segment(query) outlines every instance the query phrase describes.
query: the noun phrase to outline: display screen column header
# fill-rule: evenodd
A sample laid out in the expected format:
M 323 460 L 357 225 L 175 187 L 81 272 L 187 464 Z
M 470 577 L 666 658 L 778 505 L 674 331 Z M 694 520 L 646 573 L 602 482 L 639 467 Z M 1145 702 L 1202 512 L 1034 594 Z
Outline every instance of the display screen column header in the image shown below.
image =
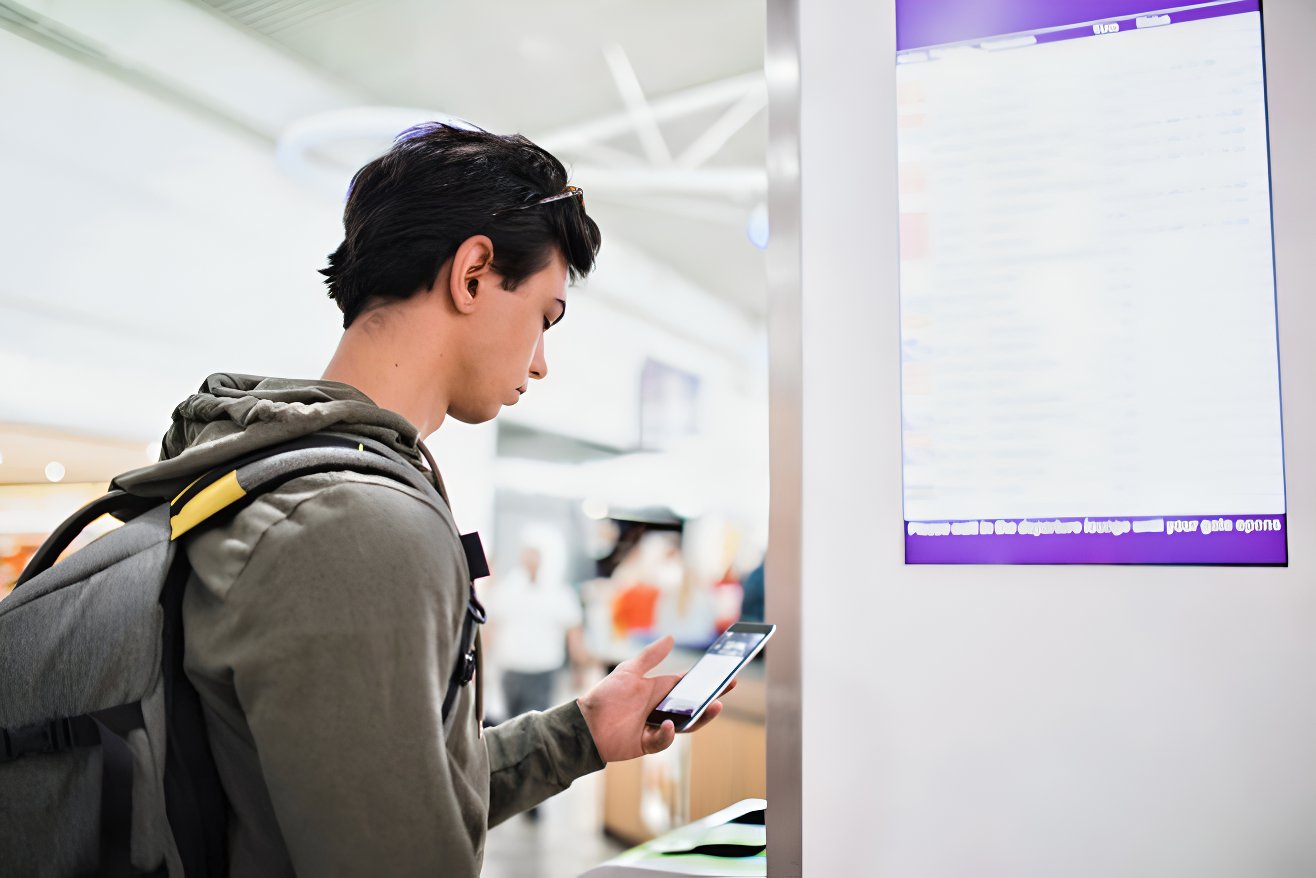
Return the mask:
M 1159 24 L 1153 16 L 1170 16 L 1170 20 L 1177 22 L 1259 10 L 1259 0 L 1239 0 L 1166 6 L 1145 0 L 990 0 L 918 0 L 898 3 L 897 28 L 897 52 L 1024 34 L 1040 35 L 1047 32 L 1076 30 L 1075 35 L 1099 35 Z

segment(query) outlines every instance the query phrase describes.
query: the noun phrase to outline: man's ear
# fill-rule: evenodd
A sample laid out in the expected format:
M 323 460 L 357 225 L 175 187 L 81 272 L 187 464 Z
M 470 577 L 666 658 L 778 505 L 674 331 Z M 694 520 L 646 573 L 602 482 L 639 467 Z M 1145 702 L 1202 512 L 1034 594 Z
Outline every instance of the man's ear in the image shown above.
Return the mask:
M 492 274 L 493 246 L 491 239 L 483 235 L 476 235 L 465 240 L 459 247 L 454 255 L 449 280 L 449 294 L 458 313 L 469 314 L 475 310 L 480 300 L 480 294 L 490 286 Z

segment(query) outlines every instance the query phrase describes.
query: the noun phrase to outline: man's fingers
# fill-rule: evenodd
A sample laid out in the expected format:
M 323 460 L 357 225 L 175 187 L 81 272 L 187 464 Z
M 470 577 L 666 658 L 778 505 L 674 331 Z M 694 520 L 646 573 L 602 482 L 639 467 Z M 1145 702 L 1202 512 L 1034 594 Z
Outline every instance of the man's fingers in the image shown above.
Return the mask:
M 643 753 L 648 755 L 660 752 L 671 746 L 675 738 L 675 728 L 672 720 L 665 720 L 660 727 L 646 726 L 642 734 L 641 748 Z
M 684 733 L 689 733 L 697 731 L 715 719 L 722 712 L 723 706 L 719 700 L 710 705 L 691 728 L 687 729 Z
M 671 653 L 674 641 L 670 634 L 648 645 L 648 646 L 637 655 L 621 664 L 643 676 L 656 667 Z

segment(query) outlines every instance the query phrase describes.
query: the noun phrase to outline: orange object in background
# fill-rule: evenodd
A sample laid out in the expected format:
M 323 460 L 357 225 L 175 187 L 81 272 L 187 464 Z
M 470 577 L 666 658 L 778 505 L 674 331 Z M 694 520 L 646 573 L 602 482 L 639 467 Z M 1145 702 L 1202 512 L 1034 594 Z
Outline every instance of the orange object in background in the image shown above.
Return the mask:
M 722 634 L 740 618 L 743 601 L 743 588 L 740 582 L 728 572 L 724 579 L 713 586 L 714 627 L 717 634 Z
M 613 628 L 615 633 L 621 637 L 635 631 L 647 631 L 654 628 L 656 620 L 656 608 L 660 593 L 658 588 L 643 582 L 638 582 L 622 589 L 614 596 L 611 604 Z
M 103 483 L 25 484 L 0 484 L 0 598 L 7 597 L 21 573 L 45 539 L 69 516 L 88 503 L 102 496 L 109 487 Z M 110 516 L 103 516 L 87 526 L 59 558 L 63 558 L 121 524 Z
M 5 597 L 11 590 L 24 569 L 44 540 L 46 535 L 35 534 L 17 535 L 0 535 L 0 598 Z

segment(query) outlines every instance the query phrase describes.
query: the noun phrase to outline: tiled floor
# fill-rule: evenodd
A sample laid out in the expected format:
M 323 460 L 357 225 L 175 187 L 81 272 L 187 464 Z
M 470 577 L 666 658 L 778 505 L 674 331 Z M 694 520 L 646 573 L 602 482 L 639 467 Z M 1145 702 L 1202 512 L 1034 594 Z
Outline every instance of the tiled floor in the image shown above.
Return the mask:
M 602 771 L 577 780 L 572 787 L 541 805 L 539 819 L 534 822 L 522 814 L 491 830 L 487 840 L 482 878 L 572 878 L 621 852 L 624 848 L 602 835 L 601 828 Z

